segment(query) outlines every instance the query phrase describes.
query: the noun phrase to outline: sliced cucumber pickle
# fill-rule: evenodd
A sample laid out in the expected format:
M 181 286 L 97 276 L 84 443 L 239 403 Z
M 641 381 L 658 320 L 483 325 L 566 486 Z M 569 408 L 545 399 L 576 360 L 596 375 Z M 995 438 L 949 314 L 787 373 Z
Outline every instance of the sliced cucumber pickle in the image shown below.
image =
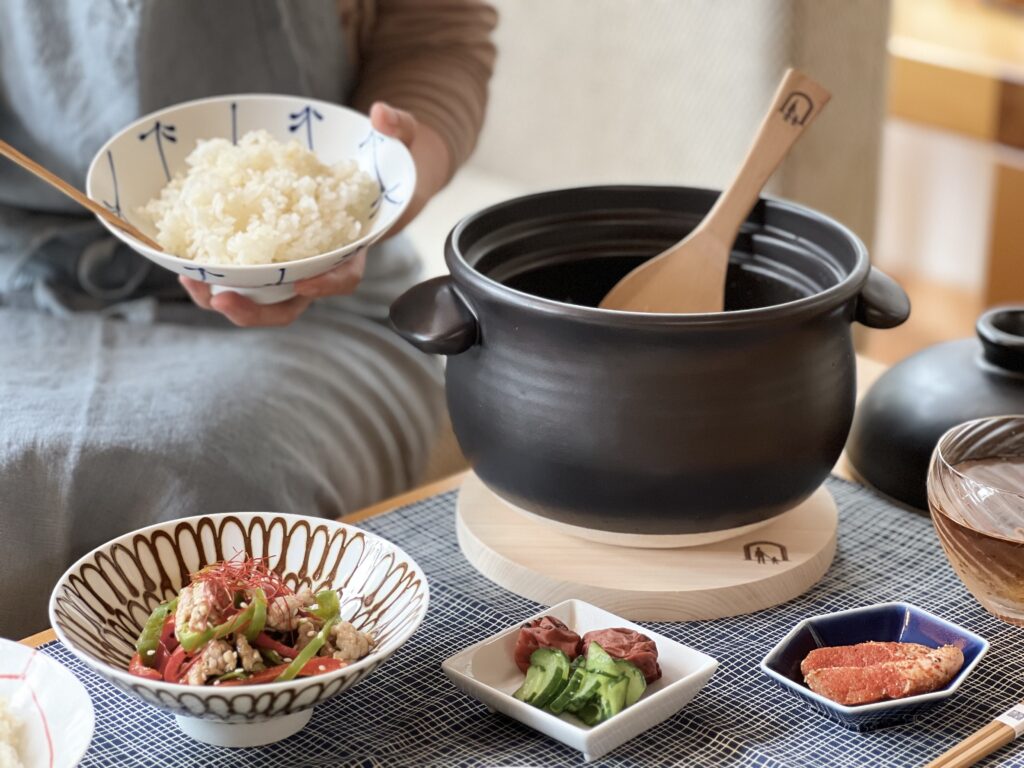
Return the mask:
M 567 684 L 569 679 L 570 662 L 566 654 L 559 649 L 539 648 L 531 654 L 530 665 L 525 682 L 521 689 L 523 695 L 515 697 L 541 709 L 557 696 Z
M 544 674 L 544 670 L 539 667 L 535 667 L 531 665 L 528 669 L 524 682 L 515 692 L 512 696 L 527 703 L 530 699 L 542 685 L 542 678 Z
M 564 710 L 574 713 L 578 713 L 589 701 L 595 697 L 602 683 L 603 678 L 601 675 L 590 672 L 586 670 L 581 670 L 584 676 L 580 686 L 572 695 Z
M 629 682 L 626 694 L 625 705 L 627 707 L 631 706 L 638 701 L 646 689 L 646 681 L 642 672 L 633 663 L 623 660 L 617 660 L 616 665 L 620 670 Z
M 595 672 L 599 672 L 613 678 L 617 678 L 621 675 L 621 671 L 616 665 L 616 660 L 611 656 L 596 642 L 591 642 L 588 649 L 585 668 L 589 671 Z
M 555 714 L 559 714 L 566 710 L 574 695 L 579 689 L 587 675 L 586 671 L 581 668 L 577 668 L 573 672 L 569 679 L 568 683 L 548 705 L 549 710 Z
M 596 701 L 591 701 L 582 707 L 577 715 L 586 725 L 593 726 L 599 724 L 602 720 L 600 709 Z
M 602 721 L 606 720 L 621 712 L 625 707 L 626 694 L 629 682 L 624 676 L 613 682 L 605 684 L 601 689 L 596 699 Z
M 632 663 L 612 657 L 596 642 L 589 645 L 585 658 L 581 655 L 571 662 L 566 654 L 559 649 L 539 648 L 533 652 L 524 682 L 514 694 L 516 698 L 539 708 L 545 708 L 554 714 L 571 713 L 588 726 L 594 726 L 606 721 L 640 699 L 646 688 L 646 682 L 642 672 Z

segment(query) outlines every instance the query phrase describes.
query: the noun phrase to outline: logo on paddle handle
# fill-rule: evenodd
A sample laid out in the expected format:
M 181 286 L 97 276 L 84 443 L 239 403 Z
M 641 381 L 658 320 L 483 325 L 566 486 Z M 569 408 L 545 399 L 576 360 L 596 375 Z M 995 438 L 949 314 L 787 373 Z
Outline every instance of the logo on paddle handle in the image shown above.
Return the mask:
M 778 111 L 783 115 L 784 120 L 793 125 L 803 125 L 810 116 L 814 108 L 813 102 L 808 95 L 800 91 L 793 91 L 786 98 Z

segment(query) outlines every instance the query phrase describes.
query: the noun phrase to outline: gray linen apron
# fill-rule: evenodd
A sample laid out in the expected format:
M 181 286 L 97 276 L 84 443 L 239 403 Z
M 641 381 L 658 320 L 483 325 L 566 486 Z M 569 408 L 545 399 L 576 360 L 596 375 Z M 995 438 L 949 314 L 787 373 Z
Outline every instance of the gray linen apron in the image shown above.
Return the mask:
M 205 512 L 261 508 L 333 517 L 409 487 L 424 466 L 443 405 L 439 367 L 408 347 L 381 323 L 391 299 L 415 280 L 419 262 L 401 236 L 371 251 L 363 284 L 354 298 L 320 301 L 294 325 L 283 329 L 239 329 L 188 302 L 174 276 L 122 247 L 69 201 L 4 160 L 0 165 L 0 635 L 19 637 L 46 627 L 46 599 L 57 577 L 74 559 L 112 537 L 154 522 Z M 230 92 L 278 92 L 345 102 L 354 76 L 347 61 L 336 0 L 0 0 L 0 136 L 81 188 L 90 157 L 108 137 L 143 113 L 184 100 Z

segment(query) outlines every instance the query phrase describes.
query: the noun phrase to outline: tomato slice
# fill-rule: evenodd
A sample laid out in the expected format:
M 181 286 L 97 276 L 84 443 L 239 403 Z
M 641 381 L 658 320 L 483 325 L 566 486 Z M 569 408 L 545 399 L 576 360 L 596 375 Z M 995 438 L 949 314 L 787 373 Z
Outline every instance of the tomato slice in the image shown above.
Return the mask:
M 298 676 L 312 676 L 335 671 L 346 667 L 350 663 L 327 657 L 315 657 L 304 665 Z M 222 682 L 217 687 L 244 685 L 253 685 L 273 682 L 289 665 L 284 663 L 259 672 L 247 678 Z
M 161 673 L 161 676 L 170 655 L 165 645 L 161 642 L 159 642 L 156 649 L 155 657 L 155 661 L 153 668 Z
M 234 680 L 230 680 L 219 683 L 218 687 L 234 686 L 248 684 L 256 684 L 272 682 L 288 665 L 283 663 L 282 665 L 270 667 L 247 678 L 242 678 Z
M 338 670 L 348 666 L 349 662 L 335 659 L 331 657 L 313 657 L 299 672 L 299 676 L 313 676 L 319 674 L 324 674 Z
M 181 668 L 186 656 L 186 653 L 183 647 L 179 645 L 170 655 L 164 668 L 163 675 L 164 682 L 178 683 L 180 679 Z
M 131 659 L 128 668 L 128 672 L 133 675 L 153 680 L 161 680 L 164 678 L 158 670 L 147 666 L 143 663 L 139 654 L 135 653 Z
M 160 641 L 168 652 L 172 652 L 178 647 L 179 643 L 175 634 L 175 614 L 171 613 L 166 619 L 162 629 Z
M 298 651 L 294 648 L 286 645 L 274 639 L 264 632 L 260 632 L 253 644 L 257 647 L 275 651 L 283 658 L 289 659 L 293 659 L 298 655 Z

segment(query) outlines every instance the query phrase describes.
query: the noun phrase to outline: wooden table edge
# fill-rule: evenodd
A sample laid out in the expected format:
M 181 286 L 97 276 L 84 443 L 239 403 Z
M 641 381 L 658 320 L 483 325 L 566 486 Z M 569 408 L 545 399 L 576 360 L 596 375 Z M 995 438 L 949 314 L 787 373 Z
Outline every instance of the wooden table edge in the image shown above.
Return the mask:
M 409 505 L 430 497 L 456 489 L 461 483 L 469 470 L 464 470 L 438 480 L 431 482 L 342 517 L 338 518 L 341 522 L 354 524 L 388 512 L 400 507 Z
M 447 477 L 428 483 L 396 496 L 339 518 L 342 522 L 354 524 L 439 494 L 454 490 L 460 486 L 468 471 L 458 472 Z M 857 355 L 858 383 L 858 398 L 885 370 L 887 366 Z M 24 645 L 38 647 L 57 638 L 52 629 L 47 629 L 19 641 Z M 851 479 L 845 467 L 845 454 L 833 471 L 842 476 Z
M 22 644 L 31 647 L 36 648 L 57 638 L 53 629 L 47 629 L 19 641 Z

